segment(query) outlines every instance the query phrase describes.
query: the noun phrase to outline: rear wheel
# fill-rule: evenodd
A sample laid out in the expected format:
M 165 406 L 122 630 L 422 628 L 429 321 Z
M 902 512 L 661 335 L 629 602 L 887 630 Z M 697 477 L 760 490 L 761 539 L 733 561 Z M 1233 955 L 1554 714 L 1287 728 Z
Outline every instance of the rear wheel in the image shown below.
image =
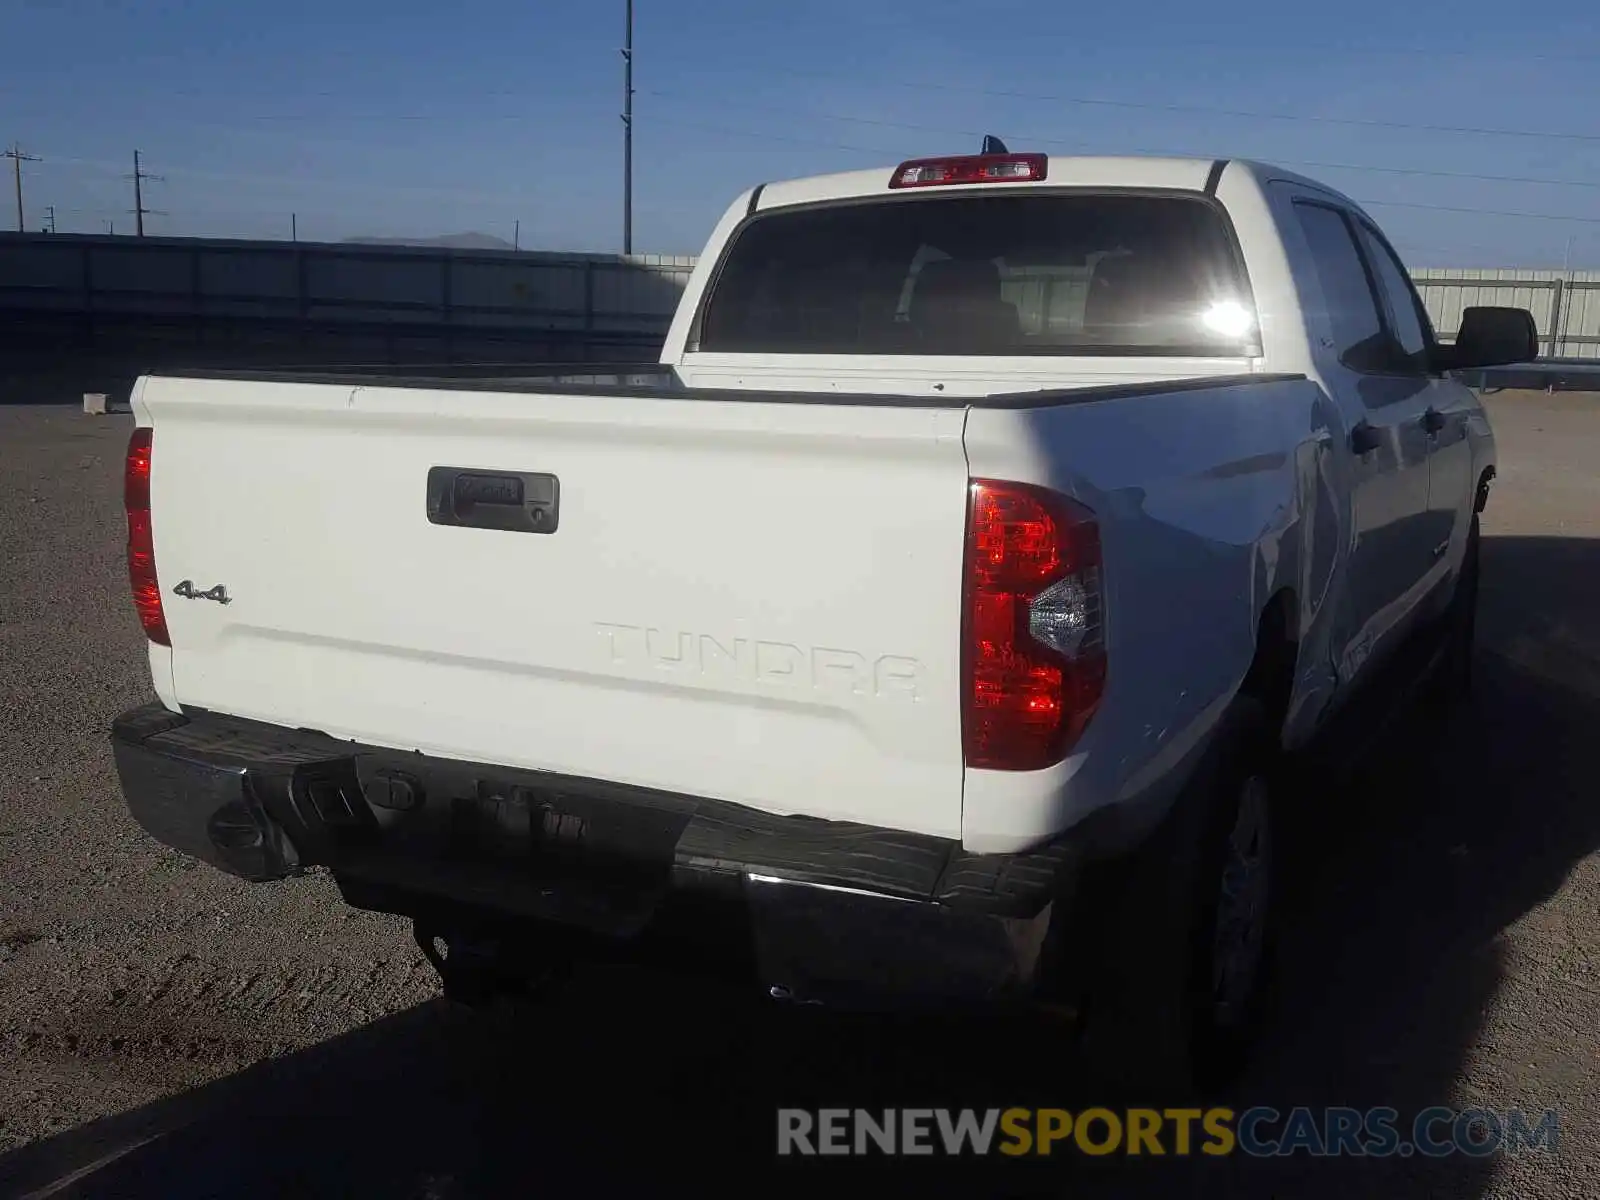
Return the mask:
M 1086 981 L 1082 1045 L 1091 1067 L 1109 1083 L 1145 1091 L 1218 1087 L 1239 1074 L 1259 1023 L 1270 966 L 1273 925 L 1275 752 L 1260 705 L 1243 697 L 1235 702 L 1229 730 L 1156 833 L 1114 872 L 1114 880 L 1076 919 L 1110 916 Z

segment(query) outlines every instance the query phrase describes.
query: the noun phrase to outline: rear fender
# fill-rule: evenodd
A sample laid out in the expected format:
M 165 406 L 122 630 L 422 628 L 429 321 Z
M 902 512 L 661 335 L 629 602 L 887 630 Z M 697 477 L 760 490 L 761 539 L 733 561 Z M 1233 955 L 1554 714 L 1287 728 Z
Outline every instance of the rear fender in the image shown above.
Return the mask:
M 1294 597 L 1294 626 L 1302 639 L 1323 637 L 1349 517 L 1342 506 L 1349 492 L 1333 474 L 1337 415 L 1317 384 L 1299 380 L 1241 384 L 1015 412 L 975 409 L 969 414 L 966 441 L 971 475 L 1043 484 L 1070 495 L 1094 511 L 1100 523 L 1105 575 L 1108 678 L 1102 705 L 1071 755 L 1054 769 L 1024 773 L 968 771 L 963 810 L 963 838 L 970 849 L 1007 850 L 1069 828 L 1095 811 L 1118 803 L 1163 808 L 1175 795 L 1252 668 L 1263 613 L 1276 596 Z M 1285 708 L 1297 712 L 1320 684 L 1316 677 L 1296 673 Z

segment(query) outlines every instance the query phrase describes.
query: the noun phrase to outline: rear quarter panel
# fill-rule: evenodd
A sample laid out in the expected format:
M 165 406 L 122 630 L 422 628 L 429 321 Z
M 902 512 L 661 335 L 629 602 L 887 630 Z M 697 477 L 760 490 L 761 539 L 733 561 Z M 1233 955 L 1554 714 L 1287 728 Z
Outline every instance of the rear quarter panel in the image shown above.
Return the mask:
M 1348 492 L 1334 448 L 1341 417 L 1318 384 L 1297 380 L 1244 384 L 1017 411 L 974 409 L 969 415 L 966 440 L 970 475 L 1038 483 L 1071 495 L 1098 514 L 1104 554 L 1108 680 L 1102 705 L 1074 752 L 1059 766 L 1039 773 L 967 771 L 962 834 L 970 850 L 1011 851 L 1109 805 L 1161 799 L 1181 785 L 1184 771 L 1235 694 L 1253 659 L 1259 615 L 1270 598 L 1285 588 L 1292 590 L 1302 645 L 1288 728 L 1302 725 L 1330 688 L 1324 635 L 1349 529 Z

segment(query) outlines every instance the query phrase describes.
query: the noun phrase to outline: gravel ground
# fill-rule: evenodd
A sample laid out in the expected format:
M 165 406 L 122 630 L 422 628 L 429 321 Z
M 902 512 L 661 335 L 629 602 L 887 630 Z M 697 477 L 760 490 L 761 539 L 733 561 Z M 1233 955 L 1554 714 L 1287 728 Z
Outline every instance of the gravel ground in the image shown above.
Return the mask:
M 681 1167 L 703 1182 L 756 1181 L 740 1165 L 769 1163 L 775 1105 L 1062 1104 L 1098 1101 L 1076 1078 L 1040 1078 L 1036 1026 L 770 1011 L 701 983 L 622 968 L 591 971 L 554 1002 L 482 1025 L 445 1014 L 403 922 L 347 910 L 325 876 L 254 888 L 191 863 L 149 841 L 125 815 L 105 738 L 112 715 L 149 697 L 141 636 L 126 596 L 118 473 L 130 418 L 88 418 L 68 407 L 0 405 L 0 920 L 0 1195 L 22 1195 L 100 1160 L 115 1160 L 51 1196 L 334 1195 L 453 1197 L 506 1195 L 552 1177 L 657 1182 Z M 1257 1066 L 1232 1103 L 1560 1108 L 1560 1154 L 1492 1160 L 1072 1162 L 985 1164 L 979 1187 L 1060 1194 L 1590 1196 L 1600 1169 L 1600 482 L 1600 396 L 1509 393 L 1491 398 L 1503 467 L 1486 519 L 1478 697 L 1446 727 L 1406 727 L 1315 828 L 1317 855 L 1297 870 L 1276 1015 Z M 933 1174 L 899 1162 L 887 1182 L 971 1194 L 974 1182 L 947 1164 Z M 869 1178 L 860 1164 L 806 1163 L 806 1186 L 846 1187 Z
M 435 986 L 399 923 L 345 909 L 331 880 L 312 877 L 289 886 L 254 888 L 196 864 L 144 836 L 120 803 L 106 737 L 110 717 L 151 696 L 141 634 L 126 597 L 119 473 L 131 417 L 90 418 L 65 407 L 0 407 L 0 571 L 0 688 L 8 715 L 0 732 L 0 1150 L 324 1039 L 430 997 Z

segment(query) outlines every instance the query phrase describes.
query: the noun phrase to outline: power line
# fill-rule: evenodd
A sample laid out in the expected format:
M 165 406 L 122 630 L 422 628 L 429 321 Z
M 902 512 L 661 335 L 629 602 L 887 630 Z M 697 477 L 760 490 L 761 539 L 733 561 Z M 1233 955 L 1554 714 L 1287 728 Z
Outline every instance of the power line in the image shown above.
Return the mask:
M 1328 42 L 1319 38 L 1316 49 L 1323 58 L 1334 54 L 1388 58 L 1456 58 L 1498 63 L 1514 62 L 1592 64 L 1600 62 L 1600 54 L 1514 51 L 1498 46 L 1488 50 L 1432 45 L 1388 45 Z M 238 89 L 163 87 L 143 95 L 189 99 L 239 99 Z M 461 119 L 452 114 L 377 112 L 335 115 L 332 119 L 364 120 L 453 121 Z M 452 97 L 523 101 L 540 98 L 524 89 L 491 88 L 466 92 L 452 92 Z M 1028 30 L 1019 34 L 1008 32 L 1008 38 L 1022 37 L 1028 40 L 1065 41 L 1083 45 L 1082 33 L 1047 30 Z M 295 87 L 296 96 L 319 99 L 372 99 L 346 89 Z M 1224 39 L 1199 39 L 1185 35 L 1182 40 L 1184 48 L 1240 51 L 1240 41 Z M 1304 41 L 1251 41 L 1247 48 L 1253 52 L 1305 52 Z M 326 121 L 331 117 L 325 112 L 247 115 L 241 119 Z M 1095 45 L 1146 45 L 1143 35 L 1119 40 L 1113 35 L 1100 34 L 1095 37 Z M 762 61 L 760 73 L 825 74 L 773 67 Z M 474 119 L 535 120 L 523 111 Z M 33 89 L 0 84 L 0 94 L 31 94 Z M 872 28 L 899 33 L 903 23 L 888 22 Z M 872 82 L 889 82 L 898 86 L 936 86 L 924 83 L 887 81 L 874 78 Z M 826 73 L 826 77 L 859 79 L 860 75 Z M 276 93 L 250 97 L 251 100 L 272 100 Z M 1539 132 L 1529 136 L 1548 136 Z
M 1220 108 L 1205 106 L 1004 90 L 919 80 L 888 79 L 875 77 L 872 82 L 878 85 L 1077 105 L 1263 120 L 1325 124 L 1356 127 L 1401 129 L 1423 132 L 1580 141 L 1587 143 L 1600 142 L 1600 134 L 1432 124 L 1361 118 L 1351 118 Z M 773 66 L 762 63 L 763 75 L 784 75 L 856 82 L 860 77 L 844 73 Z
M 1410 45 L 1383 46 L 1325 42 L 1319 36 L 1316 47 L 1319 55 L 1325 57 L 1335 54 L 1358 56 L 1438 58 L 1465 58 L 1485 62 L 1558 62 L 1591 64 L 1597 61 L 1595 54 L 1553 54 L 1538 52 L 1510 52 L 1497 47 L 1489 51 Z M 1304 55 L 1306 48 L 1304 41 L 1266 42 L 1251 41 L 1243 45 L 1237 40 L 1214 39 L 1208 40 L 1183 36 L 1183 48 L 1227 50 L 1237 55 L 1242 49 L 1252 53 L 1286 52 Z M 1031 40 L 1068 40 L 1081 45 L 1083 40 L 1080 34 L 1046 31 L 1028 31 L 1021 36 Z M 1094 39 L 1097 47 L 1108 44 L 1117 45 L 1115 37 Z M 1125 39 L 1120 44 L 1145 44 Z
M 1453 171 L 1319 160 L 1282 159 L 1270 156 L 1281 165 L 1368 173 L 1600 190 L 1600 182 L 1477 172 Z M 503 199 L 502 193 L 486 193 L 404 184 L 371 185 L 322 180 L 300 179 L 287 180 L 282 177 L 175 167 L 168 170 L 195 177 L 240 182 L 260 182 L 354 192 L 399 191 L 483 202 Z M 740 107 L 821 120 L 971 137 L 981 136 L 982 131 L 833 113 L 824 113 L 743 102 Z M 899 150 L 848 144 L 835 141 L 744 130 L 666 117 L 671 124 L 737 137 L 749 137 L 822 147 L 881 157 L 894 157 Z M 1018 142 L 1083 149 L 1091 143 L 1019 134 Z M 113 171 L 117 165 L 102 160 L 54 156 L 51 161 Z M 694 104 L 699 98 L 653 88 L 645 94 Z M 1193 156 L 1194 150 L 1175 151 L 1133 147 L 1130 153 Z M 1541 214 L 1543 219 L 1568 219 L 1551 214 Z
M 1592 189 L 1600 189 L 1600 181 L 1587 181 L 1465 172 L 1444 171 L 1418 168 L 1404 168 L 1302 160 L 1278 160 L 1290 165 L 1328 169 L 1491 182 L 1534 184 Z
M 841 150 L 872 155 L 881 159 L 893 157 L 896 152 L 874 147 L 857 146 L 832 141 L 746 130 L 732 129 L 727 127 L 675 118 L 658 116 L 654 119 L 659 123 L 731 136 Z
M 731 137 L 844 151 L 881 160 L 895 157 L 895 150 L 823 139 L 736 128 L 664 115 L 656 119 L 665 124 Z M 1526 182 L 1592 188 L 1600 185 L 1582 181 L 1538 179 L 1465 172 L 1448 172 L 1302 160 L 1280 160 L 1284 165 L 1499 182 Z M 1582 224 L 1600 224 L 1600 217 L 1516 210 L 1371 199 L 1361 199 L 1364 205 Z M 797 110 L 772 109 L 815 118 L 963 136 L 978 136 L 974 131 L 833 114 L 804 113 Z M 504 199 L 497 193 L 467 193 L 450 190 L 398 185 L 393 190 L 432 192 L 483 201 Z M 184 168 L 185 174 L 240 181 L 271 179 L 267 177 Z M 325 181 L 303 180 L 295 183 L 337 190 L 367 190 L 365 185 L 346 185 Z M 1015 140 L 1046 145 L 1079 146 L 1084 144 L 1049 138 L 1026 137 Z M 144 207 L 141 188 L 136 184 L 135 206 L 146 215 L 165 215 Z M 142 161 L 136 157 L 136 169 L 140 180 L 155 181 L 162 178 L 143 171 Z M 110 166 L 97 160 L 51 159 L 91 166 Z M 57 209 L 61 212 L 109 212 L 115 210 Z M 671 93 L 653 92 L 646 93 L 675 99 Z M 1210 157 L 1185 151 L 1181 157 Z M 241 215 L 265 216 L 267 211 L 246 213 Z M 26 161 L 40 161 L 29 155 L 23 156 Z
M 168 165 L 164 169 L 167 174 L 213 181 L 256 184 L 292 188 L 313 188 L 325 191 L 341 191 L 356 194 L 381 193 L 386 195 L 401 192 L 476 203 L 495 203 L 526 198 L 522 190 L 480 191 L 398 183 L 367 183 L 292 176 L 211 170 L 202 168 Z M 52 164 L 67 164 L 130 178 L 119 163 L 96 159 L 52 155 Z
M 1362 128 L 1383 128 L 1426 133 L 1598 143 L 1600 133 L 1444 124 L 1215 107 L 1203 105 L 1010 90 L 932 81 L 874 77 L 872 83 L 893 87 L 1075 105 L 1280 122 L 1318 124 Z M 312 121 L 322 123 L 354 121 L 456 122 L 464 118 L 456 114 L 388 112 L 376 113 L 330 113 L 326 112 L 233 114 L 233 122 Z M 762 63 L 761 74 L 852 82 L 859 82 L 859 74 L 778 66 Z M 526 112 L 472 114 L 471 120 L 524 122 L 545 119 Z M 178 119 L 184 123 L 230 128 L 226 121 Z M 478 96 L 528 98 L 522 92 L 488 91 Z M 172 96 L 216 94 L 198 89 L 165 92 Z M 339 94 L 310 92 L 300 94 L 335 96 Z M 739 108 L 751 107 L 741 99 Z
M 71 214 L 104 216 L 108 214 L 114 214 L 126 211 L 119 208 L 97 207 L 90 206 L 86 207 L 68 206 L 50 206 L 56 214 Z
M 840 114 L 822 113 L 776 106 L 754 104 L 741 100 L 738 107 L 742 110 L 763 111 L 781 115 L 798 116 L 817 120 L 836 121 L 881 127 L 968 137 L 983 137 L 984 133 L 941 126 Z M 686 94 L 651 89 L 645 93 L 658 98 L 684 101 L 697 104 L 710 102 Z M 1067 142 L 1056 139 L 1018 136 L 1016 140 L 1023 143 L 1035 142 L 1068 146 L 1083 146 L 1089 144 L 1082 142 Z M 891 154 L 896 152 L 873 150 L 869 152 Z
M 399 112 L 345 113 L 322 112 L 254 113 L 234 113 L 226 121 L 204 116 L 195 117 L 179 114 L 161 113 L 158 119 L 165 124 L 228 129 L 238 128 L 242 123 L 313 122 L 320 124 L 335 124 L 339 122 L 390 122 L 459 124 L 463 121 L 487 122 L 546 123 L 549 117 L 527 111 L 475 113 L 445 112 L 417 113 Z
M 1356 198 L 1357 203 L 1378 207 L 1395 207 L 1527 219 L 1600 224 L 1600 216 L 1585 216 L 1517 211 Z M 876 155 L 893 154 L 882 150 L 814 139 L 796 138 L 684 121 L 675 118 L 657 117 L 658 122 L 719 133 L 731 136 L 795 143 Z
M 365 184 L 230 172 L 176 166 L 166 168 L 171 173 L 232 182 L 256 182 L 354 192 L 406 192 L 477 201 L 491 201 L 501 198 L 501 194 L 407 184 Z M 1595 181 L 1401 167 L 1331 161 L 1284 159 L 1275 156 L 1267 156 L 1280 165 L 1370 173 L 1529 185 L 1542 185 L 1599 190 L 1600 181 Z M 741 101 L 739 108 L 821 120 L 969 137 L 982 137 L 983 131 L 754 104 Z M 677 119 L 670 123 L 740 137 L 762 137 L 893 158 L 898 150 L 847 145 L 837 142 L 729 129 Z M 1016 142 L 1085 149 L 1094 143 L 1017 134 Z M 53 156 L 51 161 L 110 171 L 120 170 L 117 164 L 95 159 Z M 698 97 L 651 88 L 645 95 L 696 104 Z M 1126 152 L 1181 156 L 1196 156 L 1193 150 L 1174 151 L 1134 147 Z
M 1587 181 L 1382 166 L 1310 160 L 1280 159 L 1274 156 L 1273 161 L 1281 165 L 1479 181 L 1531 184 L 1600 189 L 1600 181 Z M 984 136 L 984 131 L 946 127 L 841 114 L 817 112 L 741 102 L 740 109 L 754 109 L 784 115 L 977 138 Z M 1051 145 L 1082 149 L 1095 145 L 1089 142 L 1019 134 L 1012 138 L 1013 143 Z M 699 98 L 669 91 L 651 90 L 645 93 L 660 98 L 697 103 Z M 1199 156 L 1194 153 L 1132 148 L 1127 153 L 1183 157 Z
M 0 157 L 10 158 L 13 162 L 16 208 L 16 228 L 19 233 L 24 232 L 24 211 L 22 181 L 22 163 L 26 161 L 37 162 L 42 160 L 36 156 L 22 152 L 18 144 L 14 143 L 10 149 L 0 153 Z
M 1363 199 L 1357 203 L 1378 207 L 1394 207 L 1434 211 L 1496 216 L 1510 218 L 1600 224 L 1600 216 L 1584 216 L 1501 210 L 1469 207 L 1407 202 Z

